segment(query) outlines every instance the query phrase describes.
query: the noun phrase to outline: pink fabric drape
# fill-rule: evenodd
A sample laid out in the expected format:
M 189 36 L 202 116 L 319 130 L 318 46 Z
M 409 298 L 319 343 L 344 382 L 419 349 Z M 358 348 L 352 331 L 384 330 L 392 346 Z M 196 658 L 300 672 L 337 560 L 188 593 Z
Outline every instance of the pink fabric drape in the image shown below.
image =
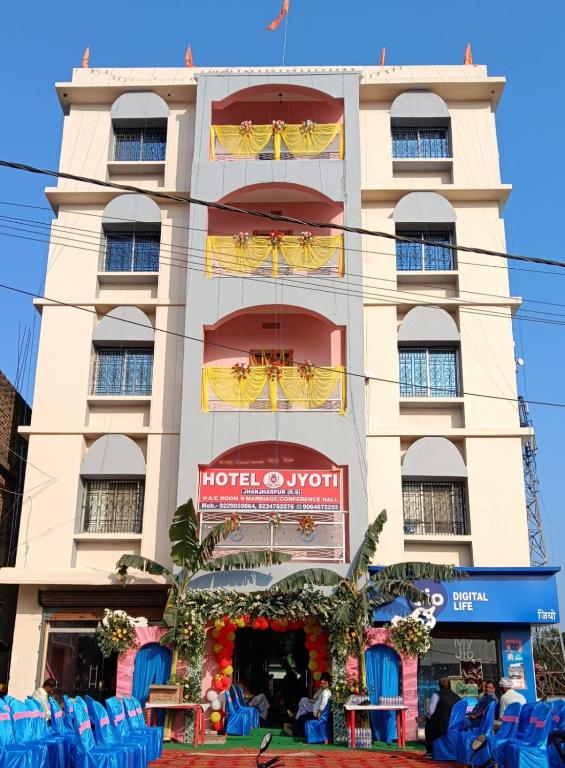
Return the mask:
M 418 659 L 399 653 L 401 668 L 402 688 L 404 703 L 408 708 L 406 716 L 407 740 L 415 740 L 417 736 L 417 725 L 415 719 L 418 713 L 417 679 Z M 375 645 L 383 644 L 392 647 L 390 640 L 389 630 L 385 628 L 368 628 L 366 632 L 366 642 L 365 650 Z M 346 674 L 352 677 L 358 677 L 359 673 L 358 660 L 350 657 L 345 667 Z

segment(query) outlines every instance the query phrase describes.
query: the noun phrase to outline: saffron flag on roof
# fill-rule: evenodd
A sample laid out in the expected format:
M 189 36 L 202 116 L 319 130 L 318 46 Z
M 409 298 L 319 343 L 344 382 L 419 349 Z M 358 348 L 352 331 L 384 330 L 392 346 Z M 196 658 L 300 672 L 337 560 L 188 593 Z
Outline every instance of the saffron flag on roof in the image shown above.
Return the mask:
M 272 31 L 276 30 L 283 18 L 288 14 L 289 8 L 289 4 L 290 0 L 283 0 L 281 10 L 278 16 L 272 23 L 267 26 L 267 30 Z

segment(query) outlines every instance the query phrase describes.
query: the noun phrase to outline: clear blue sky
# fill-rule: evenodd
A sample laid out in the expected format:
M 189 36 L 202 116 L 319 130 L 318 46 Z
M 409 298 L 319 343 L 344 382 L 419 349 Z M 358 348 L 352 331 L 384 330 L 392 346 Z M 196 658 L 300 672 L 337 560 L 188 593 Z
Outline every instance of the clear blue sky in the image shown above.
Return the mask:
M 565 103 L 563 99 L 565 4 L 556 0 L 536 4 L 522 0 L 398 0 L 389 3 L 372 0 L 291 0 L 286 57 L 287 65 L 376 64 L 381 46 L 387 47 L 387 64 L 461 64 L 466 42 L 471 40 L 475 62 L 487 64 L 490 74 L 507 76 L 508 82 L 497 116 L 503 180 L 515 186 L 505 213 L 509 251 L 565 260 L 561 225 L 565 204 L 563 191 Z M 52 168 L 57 167 L 62 117 L 53 87 L 54 81 L 70 79 L 72 66 L 79 66 L 85 45 L 90 46 L 92 67 L 183 66 L 186 44 L 191 43 L 195 63 L 200 66 L 281 65 L 283 27 L 271 34 L 264 27 L 278 14 L 281 0 L 101 0 L 95 2 L 22 0 L 3 4 L 0 37 L 0 90 L 4 113 L 0 126 L 1 157 Z M 526 364 L 520 379 L 521 391 L 532 399 L 565 402 L 565 326 L 524 321 L 515 323 L 516 349 Z M 546 538 L 552 563 L 564 564 L 565 519 L 562 513 L 563 434 L 565 430 L 565 409 L 532 407 L 540 448 L 538 466 L 541 484 Z M 33 290 L 41 289 L 46 255 L 46 245 L 0 235 L 0 281 Z M 18 360 L 18 331 L 27 326 L 38 330 L 30 300 L 0 290 L 0 368 L 13 380 Z M 562 306 L 525 305 L 529 310 L 550 311 L 553 321 L 565 322 L 565 272 L 556 275 L 515 271 L 512 276 L 513 293 L 525 298 L 553 302 Z M 0 200 L 44 206 L 41 178 L 0 168 Z M 0 214 L 49 220 L 49 212 L 12 209 L 0 203 Z M 24 392 L 31 401 L 33 372 Z M 562 577 L 562 604 L 565 611 L 565 581 Z M 493 514 L 498 514 L 498 499 L 492 498 Z

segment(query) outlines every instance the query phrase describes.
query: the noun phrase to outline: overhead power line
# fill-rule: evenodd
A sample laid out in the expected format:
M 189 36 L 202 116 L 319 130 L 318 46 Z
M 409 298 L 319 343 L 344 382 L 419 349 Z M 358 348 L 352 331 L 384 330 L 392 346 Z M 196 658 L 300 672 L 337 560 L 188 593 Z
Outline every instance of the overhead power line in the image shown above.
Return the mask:
M 0 289 L 4 289 L 15 293 L 33 298 L 38 298 L 56 305 L 68 308 L 72 308 L 95 315 L 99 315 L 97 311 L 84 306 L 52 298 L 8 284 L 0 283 Z M 345 370 L 346 376 L 396 385 L 401 385 L 400 380 L 374 376 L 370 374 Z M 461 397 L 468 396 L 509 402 L 518 405 L 518 397 L 513 397 L 465 391 L 460 393 Z M 192 336 L 183 333 L 153 326 L 153 331 L 205 345 L 205 339 Z M 528 404 L 565 409 L 565 402 L 556 402 L 528 399 L 524 399 Z M 230 351 L 251 355 L 251 350 L 215 342 L 207 342 L 212 346 Z M 121 322 L 135 326 L 147 328 L 145 323 L 121 318 Z M 321 370 L 336 371 L 340 370 L 330 365 L 313 365 L 313 367 Z M 305 364 L 312 365 L 310 361 L 293 361 L 292 365 L 297 367 Z M 431 390 L 439 389 L 443 390 L 443 386 L 438 388 L 431 386 Z
M 437 242 L 413 238 L 381 231 L 327 222 L 317 222 L 294 217 L 235 206 L 225 203 L 216 202 L 149 189 L 137 186 L 112 182 L 60 171 L 44 169 L 26 164 L 0 159 L 0 166 L 35 174 L 65 179 L 107 188 L 147 195 L 155 198 L 168 200 L 173 202 L 196 205 L 219 210 L 252 216 L 273 221 L 298 224 L 319 229 L 331 228 L 335 230 L 405 242 L 409 242 L 437 247 Z M 537 257 L 514 254 L 471 246 L 442 243 L 442 246 L 455 252 L 460 251 L 498 257 L 512 260 L 565 268 L 565 262 Z

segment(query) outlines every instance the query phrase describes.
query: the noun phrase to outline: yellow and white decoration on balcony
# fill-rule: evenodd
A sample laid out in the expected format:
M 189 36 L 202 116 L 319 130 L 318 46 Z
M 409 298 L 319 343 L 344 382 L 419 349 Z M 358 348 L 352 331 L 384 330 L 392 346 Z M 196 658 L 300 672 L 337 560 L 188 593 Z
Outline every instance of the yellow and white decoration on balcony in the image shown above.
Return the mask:
M 229 155 L 245 158 L 252 158 L 263 152 L 272 139 L 275 160 L 281 160 L 281 148 L 283 144 L 295 157 L 315 156 L 325 152 L 335 139 L 339 136 L 339 158 L 344 159 L 344 126 L 340 123 L 318 124 L 306 119 L 302 124 L 287 124 L 283 121 L 277 120 L 270 124 L 256 125 L 249 121 L 244 121 L 239 125 L 210 125 L 210 157 L 213 162 L 216 158 L 216 139 Z
M 270 258 L 272 265 L 271 273 L 274 278 L 279 276 L 279 257 L 294 271 L 314 272 L 323 268 L 337 255 L 337 274 L 342 278 L 344 273 L 344 248 L 342 235 L 313 235 L 307 231 L 295 236 L 274 232 L 269 236 L 249 236 L 246 232 L 233 236 L 208 236 L 206 242 L 206 276 L 212 278 L 214 262 L 225 272 L 236 274 L 253 274 Z
M 346 402 L 346 374 L 344 366 L 326 366 L 320 367 L 308 362 L 297 367 L 274 364 L 267 366 L 249 366 L 241 362 L 231 367 L 220 367 L 204 366 L 202 373 L 201 405 L 203 412 L 209 412 L 209 387 L 218 399 L 235 409 L 247 410 L 256 402 L 264 389 L 268 387 L 269 406 L 271 411 L 277 411 L 279 403 L 279 386 L 284 398 L 295 408 L 309 410 L 321 409 L 329 399 L 338 384 L 340 385 L 339 394 L 340 414 L 345 416 Z

